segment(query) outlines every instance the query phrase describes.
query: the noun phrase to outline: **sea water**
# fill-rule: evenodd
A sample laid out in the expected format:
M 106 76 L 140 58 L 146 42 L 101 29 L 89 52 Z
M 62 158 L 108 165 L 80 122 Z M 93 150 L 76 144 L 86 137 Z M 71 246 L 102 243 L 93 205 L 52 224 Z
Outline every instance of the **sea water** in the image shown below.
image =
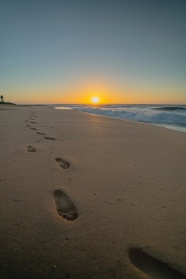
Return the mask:
M 59 108 L 68 108 L 94 114 L 102 115 L 110 117 L 126 119 L 142 122 L 151 123 L 151 124 L 163 126 L 167 128 L 177 130 L 182 132 L 186 132 L 186 105 L 124 105 L 118 104 L 120 105 L 101 105 L 97 106 L 83 105 L 63 105 L 63 107 L 59 105 L 55 108 L 61 109 Z

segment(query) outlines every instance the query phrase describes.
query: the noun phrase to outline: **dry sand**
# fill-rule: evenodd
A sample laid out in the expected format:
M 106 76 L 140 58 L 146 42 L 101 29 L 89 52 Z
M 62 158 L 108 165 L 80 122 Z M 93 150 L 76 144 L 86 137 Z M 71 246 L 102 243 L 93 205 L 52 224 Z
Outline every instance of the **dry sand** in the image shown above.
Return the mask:
M 146 124 L 108 118 L 70 110 L 55 110 L 51 107 L 43 106 L 7 106 L 0 109 L 0 250 L 0 279 L 7 279 L 49 279 L 53 278 L 58 279 L 69 278 L 84 279 L 103 278 L 107 279 L 178 278 L 185 278 L 186 270 L 186 202 L 186 168 L 186 134 Z

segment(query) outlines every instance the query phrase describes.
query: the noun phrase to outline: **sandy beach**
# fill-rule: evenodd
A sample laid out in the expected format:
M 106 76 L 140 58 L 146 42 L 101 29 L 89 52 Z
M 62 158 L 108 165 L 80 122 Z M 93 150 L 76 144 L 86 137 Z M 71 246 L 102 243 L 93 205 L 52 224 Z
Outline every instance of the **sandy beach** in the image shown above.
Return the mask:
M 7 279 L 50 279 L 74 278 L 79 279 L 105 279 L 186 278 L 186 202 L 186 170 L 186 133 L 171 130 L 143 123 L 116 119 L 70 110 L 56 110 L 51 106 L 0 106 L 0 245 L 1 249 L 0 258 L 0 279 Z

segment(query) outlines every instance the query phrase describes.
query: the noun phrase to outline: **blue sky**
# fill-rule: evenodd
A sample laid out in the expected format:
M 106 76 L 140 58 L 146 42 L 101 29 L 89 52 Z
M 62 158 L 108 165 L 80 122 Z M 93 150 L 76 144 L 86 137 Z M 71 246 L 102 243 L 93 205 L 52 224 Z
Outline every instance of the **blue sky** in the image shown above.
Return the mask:
M 60 0 L 46 1 L 1 0 L 0 7 L 0 35 L 1 39 L 0 50 L 0 89 L 6 100 L 21 103 L 80 103 L 95 90 L 95 94 L 101 94 L 106 102 L 125 103 L 186 103 L 186 0 L 136 0 L 120 1 Z

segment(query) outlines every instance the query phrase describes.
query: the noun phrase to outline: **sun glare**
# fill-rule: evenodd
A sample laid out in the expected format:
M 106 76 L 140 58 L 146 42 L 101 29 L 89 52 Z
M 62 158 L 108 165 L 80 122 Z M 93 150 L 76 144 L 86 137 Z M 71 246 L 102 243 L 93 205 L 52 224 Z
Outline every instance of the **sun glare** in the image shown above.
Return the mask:
M 92 103 L 97 104 L 100 102 L 100 98 L 96 96 L 95 96 L 91 98 Z

